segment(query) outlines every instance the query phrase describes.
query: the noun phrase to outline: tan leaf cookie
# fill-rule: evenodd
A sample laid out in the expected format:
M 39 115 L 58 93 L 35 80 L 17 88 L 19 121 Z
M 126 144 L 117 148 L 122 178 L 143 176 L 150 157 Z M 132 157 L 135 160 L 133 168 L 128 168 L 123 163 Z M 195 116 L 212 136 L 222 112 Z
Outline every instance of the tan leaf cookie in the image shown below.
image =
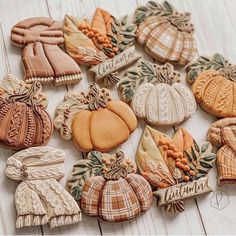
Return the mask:
M 201 56 L 197 60 L 187 67 L 187 82 L 192 84 L 192 91 L 197 101 L 204 110 L 213 115 L 217 117 L 232 117 L 236 116 L 236 82 L 235 84 L 236 76 L 236 65 L 232 65 L 219 54 L 215 54 L 211 57 L 205 57 Z
M 64 42 L 62 27 L 62 23 L 58 21 L 55 21 L 50 18 L 44 17 L 35 17 L 33 18 L 29 18 L 22 21 L 13 26 L 11 30 L 11 39 L 13 43 L 21 47 L 23 47 L 22 52 L 22 60 L 25 72 L 25 81 L 30 83 L 35 81 L 39 81 L 43 83 L 47 83 L 52 82 L 56 85 L 74 83 L 78 83 L 81 79 L 81 71 L 79 67 L 76 63 L 72 58 L 62 51 L 58 45 L 62 45 Z
M 218 183 L 219 185 L 230 184 L 235 184 L 236 182 L 236 117 L 231 117 L 233 118 L 224 118 L 217 121 L 212 124 L 208 131 L 208 137 L 209 141 L 211 141 L 213 145 L 214 145 L 220 148 L 217 152 L 217 159 L 218 179 Z
M 14 149 L 18 150 L 33 146 L 38 146 L 47 144 L 52 134 L 53 128 L 52 122 L 50 117 L 45 109 L 48 102 L 46 96 L 42 92 L 42 87 L 39 82 L 35 82 L 31 84 L 26 84 L 21 80 L 16 79 L 11 75 L 7 75 L 0 83 L 0 145 L 7 148 Z
M 153 196 L 151 187 L 147 181 L 141 175 L 135 174 L 136 170 L 136 165 L 134 161 L 126 157 L 122 151 L 118 151 L 113 155 L 93 151 L 88 154 L 87 159 L 79 160 L 74 166 L 72 173 L 67 182 L 71 193 L 76 200 L 81 200 L 81 207 L 84 213 L 90 216 L 95 216 L 107 222 L 121 222 L 131 220 L 137 217 L 141 212 L 145 212 L 151 207 Z
M 89 70 L 94 73 L 96 82 L 102 80 L 105 85 L 111 85 L 117 83 L 120 79 L 117 71 L 123 67 L 126 66 L 139 58 L 135 53 L 134 47 L 130 47 L 134 45 L 135 37 L 136 25 L 128 22 L 127 17 L 123 17 L 120 21 L 103 9 L 97 8 L 91 23 L 88 19 L 83 19 L 66 15 L 64 21 L 64 33 L 66 50 L 78 63 L 86 65 L 96 65 Z
M 136 33 L 137 42 L 146 50 L 149 55 L 158 60 L 162 62 L 179 63 L 177 64 L 186 65 L 196 56 L 197 52 L 195 41 L 193 35 L 193 26 L 190 21 L 191 13 L 181 13 L 175 10 L 173 6 L 169 2 L 165 1 L 161 4 L 153 1 L 149 1 L 145 6 L 141 6 L 136 9 L 134 16 L 134 21 L 138 26 Z
M 122 99 L 128 102 L 131 102 L 131 107 L 138 118 L 144 119 L 149 123 L 155 125 L 171 125 L 180 123 L 191 116 L 196 110 L 196 103 L 193 95 L 190 89 L 183 84 L 179 83 L 180 75 L 177 71 L 175 71 L 172 65 L 168 63 L 160 66 L 156 64 L 143 60 L 141 60 L 137 67 L 132 68 L 127 71 L 125 77 L 119 82 L 118 86 Z
M 205 176 L 212 167 L 215 160 L 215 155 L 211 151 L 212 147 L 209 142 L 205 142 L 198 146 L 190 134 L 183 128 L 179 128 L 172 139 L 166 135 L 146 125 L 139 144 L 136 155 L 136 160 L 138 168 L 142 176 L 147 179 L 150 184 L 158 189 L 154 194 L 158 197 L 158 206 L 164 206 L 165 210 L 171 212 L 180 212 L 184 210 L 183 198 L 184 199 L 211 191 L 207 184 L 207 179 Z M 194 189 L 197 189 L 195 193 Z
M 65 154 L 63 151 L 49 147 L 35 147 L 26 149 L 15 154 L 7 159 L 5 174 L 11 179 L 20 182 L 16 189 L 15 198 L 16 211 L 17 211 L 16 227 L 19 228 L 27 226 L 33 226 L 49 224 L 51 228 L 77 223 L 81 220 L 81 215 L 79 207 L 76 202 L 72 197 L 58 182 L 64 175 L 64 166 Z
M 100 89 L 98 85 L 91 82 L 88 92 L 84 93 L 73 92 L 66 94 L 63 102 L 56 108 L 56 117 L 54 123 L 55 127 L 60 130 L 62 138 L 68 140 L 72 138 L 76 147 L 80 150 L 87 152 L 93 150 L 105 152 L 117 147 L 127 140 L 131 133 L 133 132 L 137 125 L 137 120 L 131 108 L 125 103 L 119 100 L 111 100 L 110 91 L 104 88 Z

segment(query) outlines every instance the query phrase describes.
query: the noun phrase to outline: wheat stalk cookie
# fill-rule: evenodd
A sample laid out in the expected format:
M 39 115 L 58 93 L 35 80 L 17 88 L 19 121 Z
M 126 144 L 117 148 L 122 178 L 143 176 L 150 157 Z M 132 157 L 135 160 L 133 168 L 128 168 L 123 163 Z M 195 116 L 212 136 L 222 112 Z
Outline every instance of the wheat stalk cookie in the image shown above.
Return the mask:
M 61 150 L 49 147 L 32 147 L 18 152 L 7 159 L 5 172 L 6 176 L 15 181 L 20 182 L 16 189 L 15 196 L 15 203 L 17 215 L 16 224 L 16 228 L 49 224 L 51 228 L 78 223 L 81 219 L 81 213 L 79 207 L 73 198 L 58 182 L 64 175 L 64 167 L 65 153 Z
M 236 85 L 235 81 L 236 79 L 236 65 L 233 65 L 226 60 L 221 54 L 215 54 L 211 57 L 205 57 L 201 56 L 194 62 L 187 67 L 187 75 L 186 79 L 188 83 L 192 85 L 192 91 L 197 101 L 204 110 L 213 115 L 217 117 L 232 117 L 236 116 L 236 97 L 235 99 Z
M 137 119 L 131 108 L 125 103 L 119 100 L 112 100 L 109 89 L 101 88 L 95 83 L 91 83 L 87 92 L 70 92 L 65 95 L 64 100 L 57 108 L 54 123 L 55 128 L 60 130 L 61 137 L 66 140 L 73 139 L 74 144 L 79 150 L 87 152 L 94 150 L 105 152 L 117 147 L 127 140 L 130 135 L 135 129 L 137 125 Z
M 163 65 L 158 65 L 145 60 L 140 60 L 137 66 L 132 68 L 128 69 L 123 79 L 118 83 L 118 88 L 122 100 L 130 103 L 133 110 L 137 117 L 144 119 L 150 124 L 157 125 L 168 125 L 179 124 L 191 116 L 196 110 L 196 101 L 190 89 L 183 84 L 179 83 L 180 79 L 180 73 L 174 70 L 174 68 L 171 64 L 167 63 Z
M 236 118 L 234 117 L 227 117 L 229 118 L 224 118 L 217 121 L 213 123 L 210 127 L 208 131 L 208 138 L 210 142 L 214 145 L 219 148 L 217 152 L 217 160 L 218 180 L 218 184 L 221 185 L 236 184 L 236 128 Z
M 42 86 L 38 81 L 31 84 L 27 84 L 23 81 L 16 78 L 9 74 L 0 81 L 0 145 L 7 148 L 18 150 L 34 146 L 39 146 L 47 144 L 53 132 L 53 125 L 50 117 L 46 110 L 48 102 L 47 97 L 42 92 Z
M 197 50 L 195 41 L 193 33 L 194 29 L 193 25 L 191 22 L 191 17 L 190 13 L 180 13 L 167 1 L 160 3 L 152 1 L 149 1 L 145 6 L 141 6 L 136 9 L 134 16 L 134 22 L 138 27 L 136 33 L 136 39 L 139 44 L 143 47 L 150 56 L 161 62 L 166 63 L 166 62 L 184 65 L 188 64 L 197 54 Z
M 136 155 L 136 160 L 138 168 L 142 176 L 147 179 L 150 184 L 157 189 L 154 193 L 158 200 L 157 205 L 164 208 L 167 212 L 176 213 L 184 211 L 184 199 L 198 196 L 198 195 L 212 191 L 208 185 L 208 180 L 206 176 L 208 172 L 213 166 L 216 156 L 212 151 L 212 146 L 210 142 L 205 142 L 198 145 L 187 131 L 183 128 L 179 128 L 175 135 L 171 138 L 155 129 L 151 128 L 150 126 L 146 126 L 145 128 L 138 147 Z
M 37 81 L 44 83 L 53 83 L 57 85 L 74 83 L 78 83 L 81 79 L 81 71 L 78 65 L 71 57 L 61 50 L 62 49 L 58 46 L 63 44 L 64 40 L 62 26 L 62 22 L 56 21 L 47 17 L 36 17 L 32 18 L 29 18 L 22 21 L 13 26 L 11 30 L 11 41 L 16 45 L 22 47 L 22 60 L 25 73 L 25 80 L 28 84 Z
M 153 198 L 151 187 L 147 181 L 140 175 L 136 173 L 137 168 L 135 162 L 126 156 L 121 150 L 112 155 L 95 151 L 90 151 L 86 159 L 76 162 L 67 183 L 71 193 L 75 200 L 80 201 L 82 211 L 89 216 L 98 217 L 104 221 L 112 223 L 117 222 L 122 222 L 134 219 L 151 207 Z
M 120 20 L 119 20 L 103 9 L 97 8 L 91 22 L 87 19 L 82 19 L 77 17 L 65 16 L 64 23 L 64 30 L 65 44 L 68 54 L 80 64 L 92 66 L 90 70 L 95 76 L 95 82 L 101 81 L 105 85 L 113 85 L 119 81 L 120 79 L 117 71 L 128 65 L 139 58 L 140 56 L 136 55 L 134 46 L 136 26 L 135 24 L 129 22 L 127 15 Z

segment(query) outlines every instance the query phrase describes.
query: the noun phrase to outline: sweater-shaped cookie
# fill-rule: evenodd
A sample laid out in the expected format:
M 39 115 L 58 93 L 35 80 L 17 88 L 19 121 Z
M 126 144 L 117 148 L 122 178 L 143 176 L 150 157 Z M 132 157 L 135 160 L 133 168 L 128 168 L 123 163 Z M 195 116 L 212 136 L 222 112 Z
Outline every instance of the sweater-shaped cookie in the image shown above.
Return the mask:
M 100 89 L 98 85 L 94 83 L 91 83 L 87 92 L 70 92 L 66 94 L 63 102 L 56 108 L 56 116 L 54 123 L 55 128 L 59 129 L 63 139 L 68 140 L 72 138 L 75 145 L 79 150 L 87 152 L 93 150 L 93 149 L 98 151 L 105 152 L 117 147 L 127 140 L 130 135 L 135 129 L 137 125 L 137 120 L 131 108 L 125 103 L 119 100 L 111 100 L 110 91 L 104 88 Z
M 176 213 L 184 210 L 184 205 L 183 200 L 187 198 L 194 197 L 201 194 L 206 193 L 211 191 L 208 185 L 206 175 L 213 166 L 216 156 L 211 150 L 212 148 L 211 143 L 205 142 L 200 145 L 197 144 L 189 133 L 183 128 L 179 128 L 172 139 L 165 134 L 146 125 L 139 144 L 136 155 L 136 160 L 138 168 L 142 176 L 146 178 L 151 185 L 158 189 L 154 193 L 158 200 L 158 206 L 163 206 L 166 211 Z
M 156 64 L 143 60 L 141 60 L 137 67 L 130 68 L 126 73 L 123 79 L 119 82 L 118 87 L 122 100 L 131 103 L 131 107 L 138 118 L 145 119 L 149 124 L 158 125 L 171 125 L 180 123 L 191 116 L 196 110 L 196 104 L 195 99 L 190 89 L 183 84 L 179 83 L 180 75 L 177 71 L 175 71 L 172 65 L 168 63 L 160 66 Z
M 156 59 L 161 62 L 167 62 L 180 64 L 185 65 L 188 63 L 196 56 L 197 52 L 196 46 L 193 34 L 194 28 L 190 21 L 191 13 L 181 13 L 175 10 L 173 6 L 169 2 L 165 1 L 161 4 L 153 1 L 149 1 L 145 6 L 141 6 L 136 9 L 134 16 L 134 21 L 138 26 L 136 33 L 136 37 L 137 41 L 146 51 L 150 56 Z
M 64 42 L 62 26 L 62 23 L 46 17 L 35 17 L 33 18 L 29 18 L 22 21 L 13 26 L 11 30 L 11 39 L 13 43 L 23 48 L 22 51 L 22 58 L 25 74 L 25 82 L 30 83 L 35 81 L 39 81 L 42 83 L 48 83 L 52 82 L 56 85 L 74 83 L 81 81 L 81 71 L 79 67 L 73 59 L 60 49 L 59 45 L 62 45 Z
M 219 185 L 230 184 L 236 184 L 236 117 L 231 117 L 233 118 L 224 118 L 217 121 L 212 124 L 209 129 L 208 133 L 208 137 L 209 141 L 211 141 L 213 145 L 214 145 L 220 148 L 217 152 L 217 159 L 218 179 L 218 183 Z
M 87 19 L 82 19 L 78 17 L 65 16 L 64 23 L 64 30 L 65 44 L 68 54 L 76 60 L 80 64 L 92 66 L 90 70 L 95 76 L 95 82 L 101 81 L 106 85 L 111 85 L 116 83 L 119 81 L 118 70 L 125 66 L 126 66 L 139 58 L 139 56 L 135 54 L 134 44 L 135 38 L 136 25 L 129 22 L 127 16 L 119 20 L 103 9 L 97 8 L 91 22 Z
M 64 175 L 64 165 L 65 153 L 61 150 L 49 147 L 32 147 L 16 153 L 7 159 L 5 174 L 11 179 L 20 182 L 16 189 L 15 198 L 16 211 L 17 211 L 16 227 L 19 228 L 27 226 L 33 226 L 49 224 L 51 228 L 66 225 L 77 223 L 81 220 L 81 215 L 80 210 L 76 202 L 72 197 L 58 182 Z
M 221 54 L 215 54 L 211 57 L 199 57 L 197 61 L 194 62 L 187 67 L 187 82 L 192 85 L 192 91 L 197 101 L 204 110 L 213 115 L 217 117 L 232 117 L 236 116 L 236 82 L 235 84 L 236 76 L 236 65 L 233 65 L 226 60 Z
M 48 101 L 46 96 L 42 92 L 42 86 L 38 81 L 31 84 L 25 84 L 25 82 L 16 78 L 11 75 L 7 75 L 4 79 L 0 81 L 0 146 L 12 149 L 18 150 L 34 146 L 38 146 L 47 144 L 52 134 L 53 128 L 52 122 L 50 117 L 46 110 Z
M 151 207 L 153 196 L 151 187 L 147 181 L 140 175 L 135 173 L 137 168 L 135 162 L 127 157 L 121 150 L 112 155 L 93 151 L 88 154 L 86 159 L 77 161 L 73 168 L 72 173 L 67 182 L 70 189 L 70 192 L 75 199 L 81 201 L 81 208 L 83 212 L 90 216 L 97 217 L 107 222 L 121 222 L 131 220 L 137 217 L 141 213 L 146 211 Z

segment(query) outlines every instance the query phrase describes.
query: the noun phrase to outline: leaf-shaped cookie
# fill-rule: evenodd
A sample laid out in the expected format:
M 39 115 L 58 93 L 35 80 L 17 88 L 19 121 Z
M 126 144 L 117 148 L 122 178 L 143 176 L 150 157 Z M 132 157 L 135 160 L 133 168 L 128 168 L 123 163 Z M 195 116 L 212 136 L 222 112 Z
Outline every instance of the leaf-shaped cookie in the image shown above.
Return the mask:
M 64 25 L 63 32 L 64 30 L 65 45 L 66 49 L 70 56 L 75 59 L 78 63 L 88 65 L 94 65 L 98 64 L 102 62 L 107 59 L 106 55 L 95 46 L 93 40 L 91 39 L 82 32 L 84 26 L 84 31 L 89 26 L 87 22 L 83 21 L 78 18 L 66 15 L 64 21 Z M 78 27 L 82 27 L 82 31 Z

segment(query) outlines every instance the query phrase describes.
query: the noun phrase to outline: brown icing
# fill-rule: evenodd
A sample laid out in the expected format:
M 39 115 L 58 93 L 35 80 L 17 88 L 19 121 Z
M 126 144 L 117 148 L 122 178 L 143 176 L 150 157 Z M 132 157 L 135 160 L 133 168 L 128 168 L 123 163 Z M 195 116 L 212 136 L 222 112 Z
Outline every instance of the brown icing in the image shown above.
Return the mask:
M 44 17 L 36 17 L 34 18 L 29 18 L 16 24 L 11 31 L 11 38 L 12 42 L 19 46 L 23 46 L 22 53 L 22 59 L 25 72 L 25 78 L 26 82 L 30 82 L 39 81 L 43 83 L 48 83 L 53 81 L 55 85 L 74 83 L 81 81 L 81 71 L 79 67 L 74 60 L 60 49 L 58 45 L 64 43 L 63 33 L 62 28 L 62 23 L 58 21 L 55 21 L 50 18 Z

